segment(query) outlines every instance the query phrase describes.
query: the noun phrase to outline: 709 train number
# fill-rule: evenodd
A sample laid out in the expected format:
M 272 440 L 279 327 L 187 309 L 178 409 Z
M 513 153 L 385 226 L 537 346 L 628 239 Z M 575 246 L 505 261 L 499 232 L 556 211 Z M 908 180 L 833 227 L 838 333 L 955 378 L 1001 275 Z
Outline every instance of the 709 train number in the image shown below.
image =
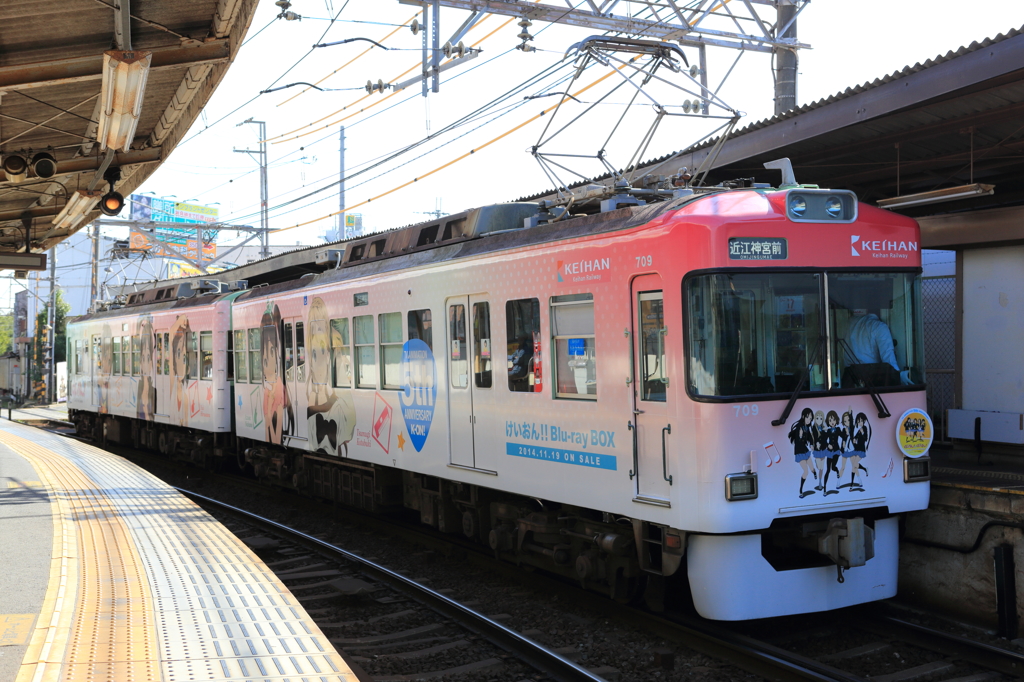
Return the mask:
M 735 404 L 732 406 L 735 411 L 735 417 L 745 416 L 743 417 L 751 416 L 755 416 L 759 413 L 759 408 L 757 404 Z

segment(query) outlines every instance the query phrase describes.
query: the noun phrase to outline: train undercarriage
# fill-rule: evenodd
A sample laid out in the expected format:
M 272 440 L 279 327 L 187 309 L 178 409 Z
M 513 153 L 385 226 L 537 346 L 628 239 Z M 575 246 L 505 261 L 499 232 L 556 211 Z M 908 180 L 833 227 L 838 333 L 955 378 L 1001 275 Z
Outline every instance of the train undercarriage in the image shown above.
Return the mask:
M 649 584 L 647 599 L 656 608 L 664 591 L 663 579 L 675 575 L 684 561 L 686 533 L 671 528 L 595 510 L 570 506 L 374 464 L 308 453 L 235 437 L 232 433 L 214 434 L 111 415 L 71 410 L 70 416 L 78 434 L 101 444 L 116 444 L 155 451 L 167 457 L 216 471 L 234 468 L 277 487 L 291 488 L 301 494 L 375 513 L 416 512 L 421 522 L 444 533 L 458 535 L 490 548 L 497 559 L 538 568 L 579 582 L 581 586 L 622 601 L 638 598 Z

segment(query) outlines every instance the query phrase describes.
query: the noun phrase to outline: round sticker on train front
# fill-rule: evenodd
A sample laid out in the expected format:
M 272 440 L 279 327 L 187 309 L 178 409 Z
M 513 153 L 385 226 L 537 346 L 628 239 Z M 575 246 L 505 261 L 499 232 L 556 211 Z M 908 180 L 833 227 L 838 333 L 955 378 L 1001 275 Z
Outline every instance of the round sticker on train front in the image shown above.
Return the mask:
M 933 423 L 927 413 L 917 408 L 912 408 L 904 413 L 897 422 L 897 430 L 896 437 L 898 447 L 905 456 L 912 458 L 921 457 L 927 453 L 933 441 L 934 433 Z

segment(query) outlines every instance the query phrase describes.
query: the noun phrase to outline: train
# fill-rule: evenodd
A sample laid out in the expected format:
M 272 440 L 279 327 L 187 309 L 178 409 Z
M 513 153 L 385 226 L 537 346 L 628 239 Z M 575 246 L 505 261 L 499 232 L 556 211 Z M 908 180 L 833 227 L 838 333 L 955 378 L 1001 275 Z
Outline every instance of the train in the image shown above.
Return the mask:
M 853 192 L 792 183 L 775 187 L 747 180 L 694 189 L 683 171 L 651 181 L 645 193 L 593 186 L 580 190 L 574 207 L 525 201 L 487 206 L 330 246 L 328 268 L 293 281 L 249 288 L 241 281 L 162 282 L 67 322 L 69 414 L 79 433 L 107 442 L 128 444 L 208 467 L 233 469 L 299 493 L 378 512 L 404 511 L 445 533 L 459 534 L 487 546 L 500 558 L 542 568 L 619 600 L 681 594 L 709 620 L 740 620 L 822 611 L 892 597 L 897 592 L 900 516 L 928 507 L 932 429 L 925 402 L 919 227 L 914 220 L 860 202 Z M 865 359 L 865 337 L 881 342 Z

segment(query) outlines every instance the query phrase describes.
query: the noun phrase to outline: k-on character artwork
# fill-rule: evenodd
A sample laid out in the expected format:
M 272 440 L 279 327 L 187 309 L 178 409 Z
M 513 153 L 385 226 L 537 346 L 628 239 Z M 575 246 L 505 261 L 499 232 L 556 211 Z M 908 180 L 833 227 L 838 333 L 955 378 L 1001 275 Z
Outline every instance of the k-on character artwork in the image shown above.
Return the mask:
M 261 349 L 263 372 L 263 410 L 266 429 L 266 441 L 282 445 L 283 435 L 290 434 L 294 417 L 292 407 L 285 384 L 285 377 L 282 371 L 281 340 L 282 320 L 280 310 L 277 305 L 270 303 L 263 315 L 261 322 Z
M 844 490 L 851 492 L 864 492 L 861 475 L 867 477 L 868 471 L 862 462 L 866 457 L 871 437 L 871 427 L 865 413 L 858 413 L 855 419 L 851 408 L 840 417 L 836 411 L 830 410 L 826 415 L 820 410 L 816 413 L 810 408 L 804 408 L 799 419 L 792 424 L 788 436 L 794 447 L 795 461 L 801 465 L 800 497 L 804 498 L 820 490 L 824 496 L 834 495 Z M 809 474 L 817 482 L 813 489 L 805 489 Z M 846 479 L 847 464 L 851 467 L 850 478 Z
M 189 362 L 188 345 L 191 335 L 191 330 L 187 316 L 182 315 L 177 317 L 170 330 L 171 366 L 171 384 L 169 413 L 172 421 L 182 426 L 188 426 L 190 410 L 188 391 L 189 373 Z
M 332 385 L 331 344 L 340 349 L 346 345 L 341 337 L 341 332 L 331 328 L 326 304 L 320 297 L 314 297 L 311 302 L 308 319 L 310 362 L 306 389 L 308 405 L 307 415 L 310 450 L 324 454 L 347 456 L 347 444 L 353 436 L 355 425 L 355 407 L 349 389 L 337 389 Z
M 138 418 L 149 421 L 153 421 L 153 415 L 156 411 L 157 394 L 153 379 L 154 362 L 153 364 L 154 336 L 152 319 L 151 315 L 144 315 L 139 318 L 138 327 L 140 350 L 140 377 L 138 383 L 137 400 L 136 405 Z

